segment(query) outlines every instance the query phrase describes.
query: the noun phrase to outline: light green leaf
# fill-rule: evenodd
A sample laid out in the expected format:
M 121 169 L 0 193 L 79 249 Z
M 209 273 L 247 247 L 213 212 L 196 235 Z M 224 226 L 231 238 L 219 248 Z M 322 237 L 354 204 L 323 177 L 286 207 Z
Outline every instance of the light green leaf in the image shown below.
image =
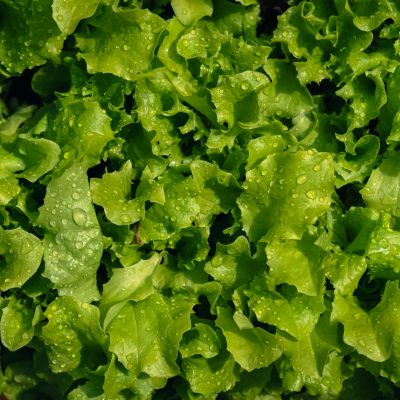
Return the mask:
M 258 368 L 266 367 L 279 358 L 282 352 L 277 343 L 275 337 L 271 334 L 260 328 L 246 328 L 241 330 L 232 318 L 232 314 L 230 310 L 225 308 L 218 308 L 218 317 L 216 321 L 217 326 L 221 328 L 227 341 L 227 350 L 231 353 L 238 364 L 247 371 L 251 371 Z
M 221 345 L 220 340 L 218 336 L 212 327 L 206 324 L 200 322 L 195 324 L 193 328 L 185 333 L 180 344 L 179 351 L 183 359 L 195 355 L 200 355 L 205 358 L 210 358 L 214 357 L 219 353 Z
M 139 74 L 149 69 L 152 61 L 154 50 L 165 25 L 164 20 L 157 15 L 152 13 L 147 9 L 117 9 L 107 8 L 98 16 L 89 20 L 90 31 L 76 35 L 77 42 L 82 58 L 87 62 L 88 73 L 110 73 L 128 80 L 135 80 Z
M 257 241 L 266 234 L 268 238 L 300 240 L 308 224 L 313 224 L 318 217 L 328 210 L 331 200 L 334 179 L 333 162 L 330 154 L 311 151 L 298 151 L 293 153 L 289 152 L 272 154 L 254 168 L 248 171 L 246 175 L 246 181 L 243 186 L 245 190 L 239 198 L 238 203 L 241 211 L 244 228 L 251 241 Z
M 99 266 L 103 248 L 100 230 L 90 195 L 88 180 L 84 164 L 75 164 L 58 177 L 54 177 L 47 187 L 47 191 L 44 204 L 40 209 L 40 215 L 36 223 L 45 230 L 44 247 L 45 270 L 43 275 L 51 280 L 61 295 L 67 295 L 72 296 L 82 301 L 91 301 L 99 297 L 96 281 L 96 272 Z
M 15 351 L 27 345 L 32 339 L 34 335 L 34 329 L 38 322 L 41 314 L 40 305 L 33 308 L 14 297 L 10 297 L 9 301 L 6 307 L 2 309 L 0 325 L 0 335 L 2 344 L 11 351 Z
M 339 187 L 354 182 L 363 182 L 367 176 L 369 176 L 374 166 L 380 147 L 380 142 L 378 137 L 371 135 L 365 135 L 356 142 L 354 146 L 354 155 L 346 153 L 344 154 L 339 154 L 336 159 L 335 168 L 340 177 L 337 181 L 336 186 Z
M 1 70 L 8 74 L 16 74 L 21 73 L 24 69 L 31 68 L 44 64 L 49 59 L 56 59 L 62 49 L 64 38 L 57 26 L 51 15 L 51 6 L 52 0 L 38 0 L 33 3 L 29 0 L 15 1 L 2 1 L 0 12 L 3 21 L 0 36 L 0 56 Z
M 161 387 L 166 383 L 161 379 L 153 379 L 143 374 L 142 376 L 138 377 L 130 371 L 129 371 L 121 364 L 116 360 L 116 356 L 112 353 L 111 360 L 104 374 L 104 382 L 103 387 L 104 393 L 107 399 L 119 399 L 124 400 L 125 398 L 120 392 L 124 390 L 128 390 L 133 393 L 135 393 L 138 398 L 145 400 L 151 400 L 154 390 Z M 162 384 L 158 383 L 162 381 Z
M 368 270 L 372 277 L 377 277 L 387 279 L 400 279 L 400 258 L 399 254 L 400 248 L 400 232 L 397 231 L 385 226 L 378 226 L 370 235 L 365 249 L 365 253 L 367 258 Z
M 177 295 L 171 298 L 166 298 L 158 293 L 136 303 L 130 302 L 125 303 L 108 325 L 106 330 L 110 337 L 110 350 L 117 355 L 118 360 L 129 370 L 138 375 L 143 372 L 152 377 L 159 378 L 168 378 L 176 375 L 180 372 L 176 362 L 178 354 L 178 346 L 184 332 L 190 329 L 190 318 L 191 310 L 194 304 L 194 299 L 183 295 Z
M 46 346 L 46 350 L 50 361 L 50 367 L 53 372 L 57 373 L 71 371 L 75 369 L 81 364 L 98 355 L 106 341 L 106 336 L 100 326 L 99 317 L 100 317 L 98 308 L 92 305 L 82 302 L 70 297 L 58 297 L 48 306 L 45 312 L 48 322 L 42 329 L 40 336 Z
M 266 266 L 259 263 L 250 256 L 250 246 L 248 240 L 243 236 L 239 236 L 235 241 L 229 244 L 225 245 L 217 243 L 216 253 L 210 261 L 205 266 L 205 271 L 212 276 L 215 280 L 219 282 L 226 288 L 235 288 L 248 282 L 254 276 Z
M 346 82 L 336 93 L 338 96 L 342 97 L 345 101 L 350 103 L 350 112 L 347 113 L 348 125 L 348 132 L 351 132 L 353 129 L 363 127 L 368 125 L 369 121 L 378 117 L 380 110 L 387 101 L 387 97 L 385 89 L 385 84 L 383 78 L 385 72 L 384 68 L 378 67 L 371 71 L 367 71 L 363 74 L 355 77 L 351 80 Z
M 253 103 L 257 103 L 257 92 L 271 83 L 265 75 L 258 72 L 248 71 L 240 73 L 241 74 L 221 76 L 217 87 L 210 90 L 211 94 L 212 100 L 216 108 L 218 123 L 228 129 L 232 129 L 235 124 L 239 122 L 246 122 L 258 119 L 257 107 L 254 111 Z M 254 112 L 257 113 L 253 116 Z
M 53 169 L 59 161 L 60 149 L 56 142 L 40 138 L 40 139 L 28 137 L 21 134 L 16 142 L 16 148 L 15 152 L 23 162 L 25 167 L 24 170 L 17 175 L 19 177 L 24 178 L 32 182 L 36 181 L 45 174 Z
M 305 236 L 300 240 L 272 241 L 267 244 L 266 251 L 270 268 L 270 274 L 275 280 L 277 284 L 285 283 L 295 286 L 299 292 L 311 296 L 316 296 L 320 294 L 323 288 L 324 282 L 324 278 L 323 269 L 321 268 L 322 254 L 321 250 L 314 243 L 314 238 Z
M 127 225 L 132 224 L 144 218 L 144 204 L 146 199 L 142 199 L 138 198 L 130 199 L 131 192 L 132 168 L 131 162 L 127 161 L 119 171 L 109 173 L 105 173 L 101 179 L 95 178 L 91 180 L 90 185 L 94 203 L 102 206 L 108 219 L 113 223 L 117 225 Z
M 99 162 L 104 147 L 113 137 L 113 132 L 111 128 L 111 119 L 101 107 L 98 102 L 85 99 L 75 99 L 71 97 L 66 97 L 59 100 L 49 114 L 49 127 L 43 135 L 48 139 L 57 143 L 61 148 L 64 157 L 59 166 L 59 170 L 68 167 L 73 163 L 83 160 L 87 163 L 88 168 L 95 165 Z
M 271 288 L 265 287 L 265 283 L 260 279 L 255 279 L 251 288 L 244 292 L 249 298 L 249 308 L 254 311 L 258 321 L 272 325 L 288 333 L 296 339 L 301 340 L 308 335 L 314 330 L 320 315 L 324 308 L 323 302 L 321 296 L 307 296 L 301 293 L 297 292 L 295 288 L 291 286 L 287 286 L 281 290 L 282 294 Z
M 330 280 L 336 290 L 342 295 L 352 295 L 358 286 L 359 282 L 367 267 L 367 260 L 362 256 L 354 254 L 341 253 L 337 254 L 329 253 L 323 260 L 327 278 Z
M 239 379 L 239 369 L 232 356 L 226 351 L 221 353 L 217 356 L 209 359 L 201 357 L 192 357 L 183 359 L 182 364 L 182 371 L 185 378 L 189 383 L 192 391 L 202 395 L 207 399 L 214 399 L 213 395 L 218 393 L 227 391 L 231 389 Z
M 123 268 L 113 269 L 113 275 L 103 287 L 102 303 L 108 306 L 118 302 L 129 300 L 139 301 L 151 295 L 154 291 L 152 279 L 155 270 L 161 261 L 161 257 L 157 252 L 152 257 L 146 260 L 141 260 L 134 265 Z
M 387 19 L 397 19 L 398 13 L 396 9 L 390 1 L 386 0 L 365 0 L 363 1 L 353 1 L 349 2 L 350 7 L 354 13 L 354 25 L 359 29 L 363 31 L 371 31 L 375 29 L 380 25 Z
M 206 16 L 211 16 L 213 11 L 213 7 L 212 0 L 172 0 L 171 5 L 175 14 L 180 22 L 185 25 L 189 25 L 194 22 Z
M 286 138 L 282 132 L 283 128 L 282 124 L 278 123 L 274 123 L 267 127 L 264 135 L 250 140 L 247 146 L 248 156 L 246 169 L 249 170 L 254 168 L 258 164 L 263 161 L 268 156 L 274 153 L 282 152 L 287 148 L 288 144 Z
M 400 216 L 399 196 L 400 186 L 400 165 L 398 162 L 398 153 L 393 153 L 387 158 L 383 160 L 379 167 L 373 170 L 366 185 L 360 192 L 367 206 L 371 207 L 379 211 L 386 211 L 397 217 Z
M 297 391 L 296 387 L 305 385 L 307 392 L 312 393 L 314 396 L 329 393 L 336 398 L 341 391 L 343 382 L 345 378 L 341 370 L 343 361 L 343 356 L 341 356 L 339 350 L 336 345 L 326 341 L 326 338 L 317 331 L 315 331 L 305 337 L 300 341 L 290 341 L 278 334 L 281 345 L 285 350 L 285 354 L 278 368 L 280 367 L 279 375 L 281 376 L 283 382 L 283 386 L 286 390 Z
M 122 390 L 127 389 L 133 388 L 135 382 L 135 378 L 132 373 L 127 370 L 116 360 L 116 357 L 113 353 L 111 356 L 111 360 L 104 375 L 104 383 L 103 388 L 105 395 L 109 398 L 115 398 Z
M 16 111 L 8 117 L 8 118 L 1 122 L 0 127 L 0 142 L 5 143 L 10 143 L 14 142 L 17 138 L 17 133 L 21 125 L 32 116 L 33 111 L 35 110 L 35 106 L 22 106 Z M 0 148 L 0 152 L 4 150 Z
M 170 168 L 157 180 L 163 186 L 166 200 L 164 205 L 154 204 L 146 211 L 146 216 L 140 227 L 141 239 L 146 243 L 150 241 L 163 241 L 167 240 L 171 243 L 175 243 L 180 239 L 184 229 L 193 227 L 208 228 L 213 215 L 228 211 L 235 206 L 235 200 L 238 195 L 239 189 L 238 184 L 231 174 L 222 170 L 212 163 L 200 160 L 195 160 L 190 165 L 192 176 L 186 177 L 181 170 Z
M 244 5 L 244 6 L 255 5 L 257 4 L 257 0 L 234 0 L 236 1 Z
M 78 24 L 82 19 L 90 17 L 94 14 L 101 0 L 91 0 L 80 3 L 75 0 L 53 0 L 52 5 L 52 15 L 60 30 L 62 32 L 66 35 L 68 35 L 74 32 Z
M 399 328 L 397 313 L 400 308 L 400 290 L 398 286 L 398 281 L 392 282 L 386 282 L 385 290 L 381 300 L 377 306 L 368 312 L 364 310 L 357 304 L 357 300 L 351 296 L 342 296 L 338 293 L 335 294 L 332 313 L 331 320 L 341 322 L 344 327 L 344 342 L 354 347 L 359 353 L 372 360 L 382 362 L 386 360 L 390 357 L 393 338 Z
M 311 111 L 314 107 L 313 102 L 314 100 L 308 91 L 302 86 L 297 78 L 294 67 L 286 61 L 282 60 L 269 59 L 263 66 L 265 72 L 270 79 L 271 83 L 262 90 L 259 100 L 260 118 L 277 115 L 280 117 L 293 118 Z
M 43 247 L 40 240 L 35 236 L 19 227 L 11 230 L 3 230 L 0 226 L 0 289 L 4 291 L 13 288 L 20 288 L 38 269 L 42 259 L 43 253 Z
M 6 176 L 8 177 L 4 177 L 0 178 L 0 205 L 6 205 L 16 196 L 20 193 L 21 188 L 17 180 L 14 176 Z

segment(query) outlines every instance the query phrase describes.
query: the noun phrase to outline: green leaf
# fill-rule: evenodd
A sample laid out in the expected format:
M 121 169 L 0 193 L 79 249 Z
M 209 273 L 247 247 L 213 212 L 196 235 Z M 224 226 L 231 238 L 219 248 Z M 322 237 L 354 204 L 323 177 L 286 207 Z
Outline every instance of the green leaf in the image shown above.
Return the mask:
M 146 212 L 145 220 L 140 224 L 141 239 L 146 243 L 150 241 L 163 241 L 167 240 L 171 243 L 177 243 L 181 237 L 181 231 L 192 226 L 203 228 L 208 228 L 212 217 L 222 212 L 227 212 L 235 206 L 235 201 L 239 192 L 238 184 L 231 174 L 223 171 L 214 164 L 200 160 L 195 160 L 190 165 L 192 176 L 186 177 L 180 169 L 169 168 L 157 181 L 164 187 L 165 199 L 165 205 L 153 204 Z
M 363 182 L 366 177 L 370 175 L 372 170 L 375 165 L 376 158 L 377 158 L 380 146 L 380 140 L 375 136 L 369 135 L 365 135 L 356 142 L 354 146 L 354 156 L 347 153 L 343 154 L 339 154 L 336 160 L 335 167 L 336 172 L 341 176 L 335 186 L 339 187 L 352 182 Z
M 71 97 L 65 97 L 58 101 L 49 116 L 49 127 L 44 134 L 46 138 L 55 142 L 60 146 L 63 154 L 63 159 L 58 167 L 62 169 L 70 166 L 73 162 L 86 161 L 88 168 L 96 165 L 100 160 L 103 149 L 108 142 L 113 138 L 113 132 L 111 128 L 111 119 L 100 106 L 98 102 L 85 99 L 75 99 Z
M 98 308 L 85 302 L 81 302 L 71 297 L 59 297 L 49 304 L 44 314 L 48 318 L 48 323 L 42 328 L 40 336 L 46 346 L 46 350 L 50 361 L 50 367 L 53 372 L 57 373 L 71 371 L 75 369 L 82 363 L 86 363 L 93 357 L 100 354 L 102 346 L 106 343 L 106 336 L 100 326 L 99 317 L 100 317 Z
M 277 284 L 285 283 L 295 286 L 299 292 L 311 296 L 316 296 L 320 294 L 323 288 L 324 282 L 324 275 L 321 267 L 322 255 L 320 249 L 313 243 L 314 239 L 310 237 L 304 236 L 302 240 L 269 241 L 266 251 L 270 268 L 270 274 L 275 280 Z
M 212 259 L 205 265 L 205 271 L 212 276 L 215 280 L 219 282 L 226 288 L 235 288 L 250 281 L 253 277 L 265 267 L 263 264 L 259 263 L 250 256 L 250 246 L 248 240 L 243 236 L 239 236 L 235 241 L 229 244 L 225 245 L 217 243 L 217 247 L 216 252 Z
M 393 341 L 393 337 L 399 329 L 396 314 L 400 304 L 398 281 L 392 282 L 386 282 L 385 290 L 381 300 L 377 306 L 368 312 L 364 310 L 357 304 L 357 300 L 351 296 L 344 297 L 337 293 L 333 302 L 333 307 L 331 319 L 342 323 L 344 327 L 344 341 L 355 348 L 359 353 L 372 360 L 380 362 L 387 360 L 390 356 Z
M 75 0 L 53 0 L 52 5 L 52 14 L 53 18 L 56 22 L 61 32 L 63 32 L 66 36 L 74 32 L 78 24 L 81 20 L 92 16 L 95 12 L 101 0 L 91 0 L 87 1 L 83 4 L 81 4 Z
M 253 5 L 257 4 L 257 0 L 234 0 L 244 5 L 245 6 Z
M 376 68 L 371 71 L 366 71 L 365 74 L 360 75 L 349 81 L 335 93 L 346 101 L 350 103 L 350 110 L 352 111 L 347 114 L 348 124 L 348 131 L 368 125 L 369 121 L 378 117 L 380 110 L 386 102 L 387 99 L 383 77 L 385 73 L 385 69 L 381 68 Z
M 248 371 L 269 366 L 272 363 L 279 358 L 282 352 L 277 343 L 275 337 L 271 334 L 260 328 L 255 328 L 251 327 L 240 329 L 233 319 L 233 315 L 229 309 L 223 308 L 218 308 L 218 317 L 216 321 L 217 326 L 221 328 L 227 341 L 227 349 L 233 356 L 236 362 L 243 368 Z
M 0 289 L 4 291 L 13 288 L 20 288 L 38 269 L 42 259 L 43 253 L 43 247 L 40 240 L 34 235 L 20 228 L 9 230 L 3 230 L 0 226 Z
M 172 0 L 171 5 L 175 14 L 180 22 L 185 25 L 189 25 L 194 22 L 206 16 L 211 16 L 213 11 L 213 5 L 211 0 Z
M 154 290 L 152 278 L 155 270 L 161 261 L 161 256 L 156 252 L 152 257 L 146 260 L 141 260 L 137 263 L 131 266 L 124 268 L 113 269 L 113 275 L 103 287 L 103 291 L 102 304 L 111 305 L 123 301 L 130 300 L 139 301 L 153 294 Z
M 54 177 L 48 186 L 44 204 L 40 209 L 40 215 L 36 223 L 45 230 L 44 245 L 44 251 L 45 267 L 44 276 L 51 280 L 61 295 L 67 295 L 72 296 L 82 301 L 90 301 L 98 299 L 99 295 L 96 282 L 96 272 L 99 266 L 103 248 L 100 230 L 93 205 L 91 200 L 85 166 L 81 164 L 75 164 L 58 177 Z
M 359 255 L 343 253 L 335 254 L 329 253 L 324 259 L 324 268 L 326 272 L 326 275 L 337 291 L 342 295 L 352 295 L 358 286 L 359 282 L 367 267 L 367 261 L 365 257 Z
M 245 123 L 249 121 L 249 113 L 252 118 L 250 121 L 258 118 L 258 113 L 253 117 L 254 112 L 251 108 L 253 102 L 257 103 L 257 94 L 261 89 L 265 87 L 270 83 L 268 79 L 265 75 L 258 72 L 246 71 L 236 75 L 221 76 L 218 83 L 218 86 L 210 91 L 213 102 L 216 108 L 218 122 L 221 126 L 225 126 L 231 130 L 236 123 L 244 122 Z
M 242 72 L 250 70 L 255 71 L 257 70 L 265 64 L 272 49 L 263 42 L 259 43 L 249 43 L 241 37 L 236 38 L 230 37 L 228 43 L 222 43 L 221 53 L 230 61 L 228 68 L 224 65 L 227 70 L 233 69 L 238 72 Z
M 19 300 L 14 297 L 11 297 L 6 307 L 2 309 L 0 325 L 1 341 L 3 345 L 11 351 L 15 351 L 27 345 L 32 339 L 34 335 L 34 329 L 39 321 L 41 313 L 40 306 L 32 307 Z
M 180 372 L 176 362 L 178 354 L 178 346 L 184 332 L 190 329 L 190 315 L 194 303 L 193 299 L 184 295 L 177 295 L 171 298 L 167 298 L 159 294 L 154 294 L 136 303 L 130 302 L 123 303 L 119 311 L 107 325 L 106 330 L 110 338 L 110 351 L 116 354 L 119 361 L 129 370 L 138 375 L 143 372 L 152 377 L 159 378 L 168 378 L 176 375 Z M 110 309 L 109 313 L 114 311 Z
M 182 134 L 194 133 L 196 140 L 204 131 L 204 125 L 200 117 L 188 107 L 183 104 L 171 78 L 164 70 L 157 69 L 152 72 L 145 75 L 138 80 L 135 93 L 136 93 L 137 110 L 140 121 L 146 131 L 156 133 L 149 138 L 151 138 L 152 152 L 156 155 L 168 155 L 171 163 L 175 164 L 181 162 L 182 153 L 177 144 L 181 138 L 175 133 L 178 131 Z M 184 98 L 187 102 L 192 103 L 189 99 Z
M 398 254 L 400 247 L 400 232 L 397 231 L 384 226 L 380 227 L 378 226 L 371 234 L 365 249 L 365 253 L 368 261 L 368 269 L 372 277 L 376 277 L 388 279 L 400 279 L 400 260 Z
M 135 378 L 131 372 L 127 371 L 116 359 L 116 355 L 112 354 L 110 362 L 104 375 L 104 383 L 103 387 L 104 393 L 109 398 L 115 398 L 121 391 L 125 389 L 129 389 L 134 387 Z
M 138 198 L 130 199 L 131 192 L 132 166 L 131 162 L 127 161 L 119 171 L 109 173 L 105 173 L 101 179 L 92 179 L 90 185 L 94 203 L 102 206 L 108 219 L 113 223 L 117 225 L 127 225 L 132 224 L 144 218 L 144 204 L 146 199 L 142 199 Z
M 343 361 L 343 356 L 341 356 L 339 350 L 335 344 L 329 343 L 321 334 L 321 332 L 315 331 L 300 341 L 290 341 L 281 337 L 281 344 L 284 349 L 285 355 L 280 364 L 280 369 L 279 374 L 282 378 L 284 389 L 292 391 L 297 391 L 296 386 L 300 386 L 304 385 L 307 389 L 307 392 L 313 395 L 330 395 L 336 398 L 341 391 L 343 382 L 345 378 L 341 370 Z
M 258 321 L 272 325 L 288 333 L 296 339 L 301 340 L 313 331 L 320 315 L 324 308 L 322 300 L 320 296 L 316 297 L 307 296 L 296 291 L 294 287 L 288 286 L 281 290 L 282 294 L 265 285 L 265 283 L 260 278 L 255 279 L 250 289 L 246 290 L 245 293 L 249 298 L 249 308 L 254 311 Z
M 365 1 L 351 1 L 350 6 L 354 14 L 354 25 L 359 29 L 363 31 L 371 31 L 375 29 L 380 25 L 387 19 L 397 19 L 398 14 L 390 1 L 386 0 L 367 0 Z
M 243 186 L 244 190 L 243 194 L 239 197 L 238 202 L 241 211 L 244 228 L 251 241 L 257 241 L 266 234 L 268 238 L 300 240 L 307 226 L 314 223 L 318 217 L 328 210 L 331 200 L 334 179 L 333 162 L 330 154 L 311 151 L 298 151 L 294 153 L 285 152 L 272 154 L 254 168 L 246 172 L 246 181 Z
M 371 207 L 379 211 L 386 211 L 397 217 L 400 216 L 399 203 L 399 189 L 400 169 L 397 161 L 398 155 L 397 153 L 393 153 L 387 158 L 383 160 L 379 167 L 373 170 L 366 185 L 360 192 L 367 206 Z
M 154 50 L 165 25 L 164 19 L 146 9 L 116 9 L 107 8 L 96 17 L 89 20 L 90 28 L 87 32 L 76 35 L 77 42 L 82 58 L 86 61 L 88 73 L 110 73 L 128 80 L 135 80 L 139 74 L 150 68 Z
M 31 68 L 44 64 L 49 59 L 56 59 L 62 49 L 64 38 L 57 26 L 51 15 L 51 8 L 52 0 L 38 0 L 33 3 L 29 0 L 16 1 L 1 1 L 0 8 L 0 13 L 4 22 L 0 33 L 0 51 L 1 69 L 3 73 L 10 74 L 16 74 L 21 73 L 24 69 Z
M 286 61 L 282 60 L 269 59 L 263 66 L 265 73 L 271 82 L 261 93 L 259 102 L 260 106 L 261 118 L 277 115 L 280 117 L 292 118 L 311 111 L 314 107 L 313 103 L 313 99 L 310 94 L 300 83 L 296 76 L 296 73 L 293 66 Z M 270 100 L 272 97 L 273 101 Z
M 19 194 L 21 189 L 17 180 L 14 176 L 7 176 L 9 177 L 4 177 L 0 178 L 0 205 L 7 205 L 13 198 Z
M 400 112 L 399 114 L 400 98 L 398 88 L 400 84 L 400 68 L 398 66 L 386 80 L 387 102 L 380 111 L 380 118 L 377 126 L 377 130 L 382 137 L 385 138 L 388 143 L 398 142 L 400 139 Z
M 232 356 L 226 350 L 217 356 L 212 358 L 195 357 L 185 358 L 182 362 L 182 371 L 185 379 L 189 382 L 191 390 L 195 393 L 199 393 L 207 398 L 212 398 L 213 394 L 230 390 L 239 379 L 239 369 Z
M 32 182 L 36 181 L 45 174 L 53 169 L 59 161 L 60 149 L 56 142 L 44 139 L 38 139 L 25 136 L 21 134 L 16 142 L 16 151 L 17 155 L 23 162 L 25 167 L 23 171 L 18 174 L 18 177 L 24 178 Z
M 246 169 L 249 170 L 254 168 L 258 164 L 262 162 L 268 156 L 274 153 L 278 153 L 284 151 L 287 147 L 287 141 L 285 137 L 284 133 L 282 133 L 283 126 L 278 123 L 274 123 L 267 127 L 264 135 L 253 139 L 248 142 L 247 147 L 248 154 L 247 163 Z
M 210 358 L 215 357 L 219 353 L 221 345 L 220 340 L 216 332 L 208 325 L 200 322 L 195 324 L 193 328 L 185 333 L 180 344 L 179 351 L 183 359 L 189 357 L 196 355 L 200 355 L 205 358 Z
M 5 143 L 9 143 L 14 142 L 17 138 L 17 133 L 22 124 L 31 117 L 34 110 L 35 110 L 35 106 L 21 106 L 18 110 L 11 114 L 8 118 L 1 122 L 0 127 L 0 142 Z

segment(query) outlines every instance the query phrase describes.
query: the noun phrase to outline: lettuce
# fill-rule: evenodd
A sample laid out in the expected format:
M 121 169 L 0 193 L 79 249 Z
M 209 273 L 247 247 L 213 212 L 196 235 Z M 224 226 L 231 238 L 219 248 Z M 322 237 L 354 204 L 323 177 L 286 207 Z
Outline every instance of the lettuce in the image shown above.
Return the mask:
M 277 1 L 237 0 L 0 0 L 0 399 L 134 400 L 372 399 L 400 399 L 400 194 L 399 140 L 400 102 L 400 7 L 395 0 L 281 0 Z

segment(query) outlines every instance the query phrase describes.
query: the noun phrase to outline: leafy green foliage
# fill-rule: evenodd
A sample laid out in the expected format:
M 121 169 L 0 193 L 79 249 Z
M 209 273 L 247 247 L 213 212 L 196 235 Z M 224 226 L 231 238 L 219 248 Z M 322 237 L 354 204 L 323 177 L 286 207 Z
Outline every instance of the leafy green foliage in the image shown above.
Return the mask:
M 60 176 L 55 178 L 48 184 L 46 196 L 37 222 L 45 231 L 44 242 L 44 251 L 45 267 L 44 276 L 51 280 L 61 295 L 72 296 L 82 301 L 91 301 L 99 297 L 96 282 L 96 273 L 102 253 L 101 233 L 90 196 L 89 187 L 84 164 L 74 164 Z
M 0 0 L 0 399 L 186 400 L 337 399 L 384 400 L 400 398 L 400 213 L 399 202 L 400 82 L 400 7 L 395 0 L 291 0 L 268 1 L 246 0 Z

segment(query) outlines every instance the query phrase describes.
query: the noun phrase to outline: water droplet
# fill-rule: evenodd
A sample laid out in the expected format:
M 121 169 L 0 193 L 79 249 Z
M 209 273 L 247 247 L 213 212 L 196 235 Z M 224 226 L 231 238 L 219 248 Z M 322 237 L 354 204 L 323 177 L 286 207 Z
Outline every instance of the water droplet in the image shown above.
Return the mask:
M 32 251 L 33 245 L 32 241 L 28 238 L 26 238 L 22 240 L 21 245 L 21 249 L 20 251 L 22 255 L 27 254 Z
M 49 223 L 49 224 L 51 227 L 55 227 L 56 226 L 56 222 L 53 220 L 52 219 Z
M 123 46 L 123 50 L 126 51 L 130 50 L 129 49 L 129 46 L 125 44 Z
M 80 241 L 76 241 L 78 242 L 75 242 L 75 248 L 78 249 L 78 250 L 83 248 L 84 247 L 84 243 Z
M 359 341 L 358 339 L 358 344 L 361 346 L 365 346 L 365 341 L 361 339 Z
M 313 167 L 313 171 L 317 172 L 321 170 L 321 166 L 320 165 L 316 165 Z
M 62 244 L 63 242 L 63 235 L 64 234 L 58 233 L 55 238 L 55 242 L 58 244 Z
M 298 178 L 297 176 L 296 183 L 300 185 L 305 183 L 307 179 L 307 176 L 305 175 L 300 175 Z
M 125 224 L 129 224 L 131 220 L 130 216 L 127 214 L 122 214 L 120 218 L 122 223 Z
M 243 91 L 244 89 L 244 91 L 249 89 L 249 84 L 247 82 L 243 82 L 240 87 Z
M 62 218 L 61 222 L 62 222 L 63 225 L 67 225 L 68 221 L 66 218 Z
M 73 192 L 71 197 L 73 198 L 71 199 L 78 200 L 79 198 L 80 197 L 78 192 Z
M 75 208 L 72 212 L 72 216 L 75 223 L 79 226 L 83 226 L 86 224 L 87 220 L 87 213 L 83 210 L 79 208 Z
M 314 200 L 316 196 L 315 191 L 313 190 L 310 190 L 306 191 L 306 197 L 312 200 Z

